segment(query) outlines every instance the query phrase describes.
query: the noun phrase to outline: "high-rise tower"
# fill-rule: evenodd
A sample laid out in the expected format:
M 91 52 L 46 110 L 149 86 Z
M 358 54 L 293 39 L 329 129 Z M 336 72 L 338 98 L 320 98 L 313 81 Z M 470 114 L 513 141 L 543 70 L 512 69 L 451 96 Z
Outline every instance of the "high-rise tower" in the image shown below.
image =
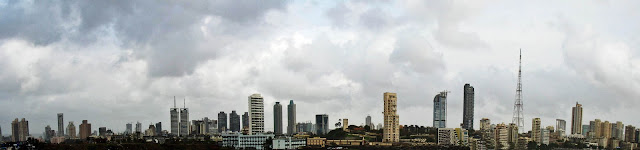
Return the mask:
M 293 100 L 290 100 L 290 102 L 288 106 L 288 119 L 287 130 L 287 134 L 293 135 L 294 134 L 297 132 L 296 129 L 296 104 L 294 104 Z
M 179 115 L 178 108 L 176 106 L 175 95 L 174 98 L 174 107 L 172 108 L 170 108 L 170 123 L 171 121 L 170 127 L 171 125 L 170 130 L 172 135 L 179 135 Z M 131 132 L 131 130 L 128 131 Z
M 523 110 L 522 95 L 521 72 L 521 55 L 521 48 L 520 51 L 519 64 L 518 77 L 517 86 L 515 100 L 514 107 L 513 118 L 512 123 L 516 124 L 518 127 L 520 133 L 522 133 L 524 128 L 524 121 Z
M 57 115 L 58 123 L 58 127 L 57 136 L 59 137 L 63 137 L 65 136 L 64 131 L 63 115 L 63 113 L 58 113 Z
M 179 126 L 180 126 L 179 130 L 180 136 L 188 136 L 189 134 L 189 129 L 190 125 L 189 118 L 189 111 L 187 107 L 186 109 L 186 99 L 184 99 L 184 107 L 180 109 L 180 121 Z
M 582 105 L 576 102 L 576 106 L 572 108 L 572 119 L 571 134 L 581 134 L 582 130 L 582 110 Z
M 283 134 L 283 129 L 282 106 L 279 102 L 276 102 L 275 106 L 274 104 L 274 134 L 279 135 Z
M 399 142 L 399 116 L 397 113 L 397 100 L 396 93 L 385 92 L 383 95 L 384 97 L 384 109 L 383 113 L 384 117 L 384 122 L 383 137 L 382 141 L 385 142 L 390 143 Z
M 446 103 L 447 95 L 448 91 L 444 91 L 442 92 L 441 92 L 437 95 L 434 98 L 433 103 L 434 101 L 433 118 L 433 127 L 438 128 L 446 128 Z
M 263 133 L 264 131 L 264 101 L 263 97 L 259 94 L 252 94 L 252 95 L 248 97 L 249 115 L 249 128 L 248 133 L 253 134 L 259 133 Z
M 463 123 L 462 127 L 468 130 L 469 130 L 473 129 L 474 113 L 474 87 L 468 83 L 464 85 L 463 104 Z

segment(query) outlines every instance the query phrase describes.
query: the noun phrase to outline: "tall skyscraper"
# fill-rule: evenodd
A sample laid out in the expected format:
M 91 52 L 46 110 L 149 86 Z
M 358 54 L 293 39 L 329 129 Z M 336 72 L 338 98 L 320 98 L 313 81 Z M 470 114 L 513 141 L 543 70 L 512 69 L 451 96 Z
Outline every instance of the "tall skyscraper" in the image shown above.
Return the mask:
M 67 134 L 69 138 L 73 139 L 77 138 L 76 132 L 76 128 L 73 121 L 70 121 L 67 126 Z
M 174 98 L 174 107 L 172 108 L 170 108 L 170 128 L 171 134 L 174 135 L 179 136 L 179 128 L 180 130 L 179 121 L 179 114 L 177 106 L 176 108 L 175 95 Z
M 186 97 L 183 102 L 184 102 L 183 108 L 180 109 L 180 126 L 179 133 L 180 131 L 180 136 L 188 136 L 189 134 L 190 121 L 189 120 L 189 111 L 187 107 L 186 109 Z
M 296 133 L 296 104 L 294 104 L 293 100 L 290 100 L 290 102 L 288 106 L 288 119 L 287 130 L 287 134 L 292 135 Z
M 560 136 L 565 136 L 566 126 L 566 121 L 562 119 L 556 119 L 556 131 L 554 132 L 558 132 Z M 575 134 L 579 134 L 581 133 L 577 133 Z
M 229 121 L 230 130 L 234 132 L 239 132 L 240 130 L 240 117 L 236 112 L 235 110 L 232 110 L 232 112 L 229 117 L 230 118 Z
M 516 124 L 512 123 L 510 123 L 508 127 L 508 143 L 513 144 L 514 144 L 513 146 L 517 145 L 518 139 L 518 128 Z
M 446 103 L 447 95 L 448 91 L 445 91 L 441 92 L 435 96 L 433 102 L 434 102 L 433 117 L 433 127 L 438 128 L 446 128 Z
M 137 122 L 135 128 L 135 132 L 138 133 L 145 133 L 143 132 L 142 131 L 142 124 L 139 122 Z
M 600 119 L 595 119 L 593 125 L 591 129 L 594 134 L 593 137 L 598 138 L 602 137 L 603 133 L 602 132 L 602 128 L 601 130 L 602 123 Z
M 248 112 L 244 112 L 244 114 L 242 116 L 242 129 L 245 130 L 245 129 L 248 130 L 249 126 L 249 116 Z
M 81 125 L 79 126 L 80 130 L 80 139 L 83 139 L 84 140 L 88 138 L 91 134 L 91 125 L 87 120 L 83 120 Z
M 12 140 L 15 142 L 22 141 L 26 141 L 28 136 L 29 136 L 29 129 L 28 120 L 27 122 L 25 118 L 22 118 L 19 122 L 18 119 L 17 117 L 12 123 Z
M 154 127 L 155 127 L 155 135 L 162 135 L 162 126 L 161 122 L 157 122 Z
M 50 142 L 50 139 L 54 137 L 55 135 L 54 131 L 50 129 L 52 128 L 48 125 L 45 127 L 45 131 L 43 135 L 44 136 L 44 140 L 48 142 Z
M 133 132 L 133 130 L 132 123 L 128 123 L 127 122 L 126 127 L 125 133 L 130 134 L 134 133 Z
M 278 102 L 276 102 L 274 106 L 274 134 L 279 135 L 283 134 L 283 128 L 282 111 L 282 105 Z
M 522 74 L 521 67 L 522 61 L 521 49 L 520 51 L 519 64 L 518 77 L 516 93 L 516 99 L 514 103 L 514 107 L 513 118 L 512 123 L 516 124 L 518 126 L 519 130 L 524 130 L 524 117 L 523 110 L 522 95 L 521 72 Z M 521 132 L 523 131 L 518 131 Z
M 576 102 L 576 106 L 572 108 L 572 123 L 571 130 L 572 128 L 571 134 L 581 134 L 582 130 L 582 105 Z
M 369 129 L 374 129 L 375 128 L 372 122 L 370 114 L 369 116 L 368 114 L 365 120 L 365 122 L 366 124 L 364 125 L 367 125 L 371 128 Z
M 383 94 L 384 110 L 383 112 L 384 116 L 384 121 L 383 138 L 382 142 L 388 142 L 390 143 L 399 142 L 399 116 L 397 113 L 397 94 L 395 93 L 386 92 Z
M 327 134 L 329 129 L 328 127 L 329 125 L 328 115 L 326 114 L 317 114 L 316 117 L 316 134 L 321 135 Z
M 464 85 L 463 104 L 463 123 L 462 128 L 469 130 L 473 129 L 474 113 L 474 87 L 468 83 Z
M 264 131 L 264 101 L 263 97 L 259 94 L 252 94 L 252 95 L 248 97 L 249 113 L 250 117 L 249 118 L 250 125 L 248 133 L 253 134 L 259 133 L 263 133 Z
M 228 129 L 227 122 L 228 120 L 227 115 L 224 111 L 220 111 L 218 114 L 218 132 L 222 133 L 223 132 L 227 130 Z
M 532 121 L 532 130 L 531 136 L 532 140 L 538 144 L 541 144 L 541 122 L 540 118 L 534 118 Z
M 62 137 L 64 137 L 65 133 L 64 135 L 64 126 L 63 117 L 63 113 L 59 113 L 57 114 L 58 124 L 58 131 L 57 136 Z

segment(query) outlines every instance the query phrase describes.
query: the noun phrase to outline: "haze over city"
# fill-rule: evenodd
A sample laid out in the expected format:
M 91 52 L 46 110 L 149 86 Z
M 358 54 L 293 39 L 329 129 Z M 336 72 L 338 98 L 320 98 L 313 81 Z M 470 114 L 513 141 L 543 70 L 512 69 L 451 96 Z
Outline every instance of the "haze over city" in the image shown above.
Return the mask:
M 11 121 L 16 118 L 28 118 L 31 134 L 41 134 L 47 125 L 57 126 L 56 113 L 64 113 L 65 122 L 74 121 L 78 126 L 82 120 L 88 120 L 96 127 L 105 127 L 123 133 L 126 123 L 141 122 L 144 127 L 152 123 L 162 122 L 167 130 L 169 126 L 169 108 L 174 106 L 174 95 L 178 100 L 178 107 L 183 107 L 184 99 L 192 119 L 216 118 L 219 111 L 247 112 L 247 97 L 258 92 L 264 97 L 265 129 L 273 132 L 273 106 L 277 101 L 286 106 L 291 99 L 297 104 L 297 122 L 314 121 L 315 114 L 328 114 L 330 126 L 341 118 L 349 118 L 349 124 L 364 125 L 366 116 L 371 115 L 373 124 L 383 123 L 383 92 L 397 93 L 397 109 L 401 125 L 432 126 L 433 97 L 444 90 L 450 91 L 447 98 L 447 126 L 456 127 L 462 123 L 463 86 L 469 82 L 475 89 L 474 128 L 478 128 L 480 118 L 491 118 L 492 123 L 511 123 L 516 91 L 519 53 L 522 49 L 522 83 L 524 130 L 531 130 L 531 118 L 541 118 L 543 126 L 555 125 L 555 119 L 571 120 L 572 108 L 578 101 L 584 109 L 582 125 L 596 118 L 633 125 L 640 125 L 635 107 L 640 96 L 640 49 L 640 1 L 325 1 L 106 1 L 24 1 L 0 0 L 0 124 L 6 136 L 10 134 Z

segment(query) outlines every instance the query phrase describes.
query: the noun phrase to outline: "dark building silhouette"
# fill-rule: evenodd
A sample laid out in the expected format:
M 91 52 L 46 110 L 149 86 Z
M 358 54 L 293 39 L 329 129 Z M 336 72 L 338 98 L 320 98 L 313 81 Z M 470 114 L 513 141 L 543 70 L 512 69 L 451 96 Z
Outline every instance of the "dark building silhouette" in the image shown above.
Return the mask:
M 288 106 L 288 119 L 287 134 L 293 135 L 294 134 L 297 132 L 296 129 L 296 104 L 294 104 L 293 100 L 290 100 L 290 102 Z
M 279 135 L 283 134 L 283 128 L 282 111 L 282 106 L 279 102 L 275 102 L 277 103 L 274 106 L 274 134 Z
M 463 123 L 462 128 L 469 130 L 473 129 L 474 113 L 474 87 L 467 83 L 467 84 L 464 85 L 463 106 Z
M 247 129 L 248 131 L 249 125 L 249 116 L 248 112 L 244 112 L 244 114 L 242 116 L 242 129 Z
M 326 114 L 317 114 L 316 117 L 316 134 L 320 135 L 324 135 L 324 134 L 328 133 L 329 127 L 328 128 L 329 124 L 328 115 Z
M 222 132 L 227 130 L 228 129 L 227 122 L 228 118 L 227 120 L 227 114 L 222 111 L 219 113 L 218 114 L 218 132 Z
M 239 132 L 240 130 L 240 116 L 235 112 L 237 111 L 233 110 L 229 117 L 230 118 L 229 121 L 229 127 L 230 125 L 229 129 L 234 132 Z

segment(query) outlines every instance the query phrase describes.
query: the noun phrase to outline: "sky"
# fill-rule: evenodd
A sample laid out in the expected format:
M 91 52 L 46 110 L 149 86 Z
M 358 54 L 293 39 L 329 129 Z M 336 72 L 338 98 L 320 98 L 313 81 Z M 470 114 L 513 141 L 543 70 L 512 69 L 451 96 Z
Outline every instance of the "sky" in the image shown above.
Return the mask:
M 565 119 L 570 131 L 571 109 L 577 102 L 583 105 L 583 125 L 597 118 L 612 122 L 621 121 L 626 125 L 640 125 L 637 119 L 640 88 L 640 1 L 531 1 L 509 0 L 469 1 L 426 1 L 416 0 L 398 1 L 376 0 L 330 1 L 314 0 L 298 1 L 206 0 L 190 1 L 78 1 L 0 0 L 0 126 L 8 136 L 11 121 L 16 118 L 27 118 L 32 135 L 42 133 L 46 124 L 57 130 L 56 113 L 64 113 L 65 127 L 69 120 L 79 125 L 82 120 L 88 120 L 94 128 L 105 127 L 121 133 L 128 122 L 141 122 L 144 126 L 158 122 L 163 122 L 163 129 L 169 129 L 169 108 L 173 107 L 175 95 L 179 107 L 189 107 L 191 120 L 207 117 L 216 119 L 218 112 L 247 112 L 249 95 L 259 92 L 265 99 L 266 130 L 273 131 L 273 106 L 277 101 L 286 104 L 292 99 L 297 105 L 297 122 L 313 121 L 316 114 L 329 114 L 330 125 L 342 118 L 348 118 L 351 124 L 362 125 L 369 114 L 375 124 L 382 123 L 383 92 L 398 93 L 398 111 L 401 125 L 432 126 L 433 97 L 441 91 L 448 91 L 447 127 L 458 127 L 462 121 L 462 92 L 465 82 L 475 87 L 474 128 L 478 128 L 480 118 L 490 118 L 492 123 L 512 122 L 518 71 L 518 55 L 522 50 L 522 70 L 524 129 L 530 131 L 532 118 L 541 118 L 543 126 L 555 126 L 555 119 Z

